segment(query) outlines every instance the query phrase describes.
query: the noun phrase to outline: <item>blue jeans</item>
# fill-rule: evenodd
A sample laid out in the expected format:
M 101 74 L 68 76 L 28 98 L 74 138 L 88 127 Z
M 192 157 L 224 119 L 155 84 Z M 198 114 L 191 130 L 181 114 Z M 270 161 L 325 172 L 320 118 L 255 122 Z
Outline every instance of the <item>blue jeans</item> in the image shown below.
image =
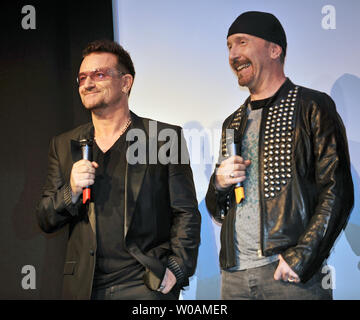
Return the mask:
M 230 271 L 222 270 L 221 298 L 225 300 L 332 300 L 332 289 L 324 289 L 322 286 L 322 280 L 325 275 L 320 270 L 308 281 L 304 283 L 285 282 L 281 280 L 274 280 L 274 273 L 278 265 L 278 261 L 260 267 L 237 271 Z

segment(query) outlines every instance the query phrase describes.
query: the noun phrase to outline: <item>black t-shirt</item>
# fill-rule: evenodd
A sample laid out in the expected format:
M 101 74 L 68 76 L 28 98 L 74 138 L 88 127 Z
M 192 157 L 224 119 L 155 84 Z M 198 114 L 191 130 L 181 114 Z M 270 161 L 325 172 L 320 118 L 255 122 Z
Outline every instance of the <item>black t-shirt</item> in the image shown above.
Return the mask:
M 93 146 L 93 160 L 97 162 L 100 166 L 96 170 L 95 182 L 92 188 L 95 206 L 97 234 L 97 247 L 96 264 L 93 287 L 98 288 L 107 287 L 128 281 L 137 273 L 142 271 L 143 267 L 136 259 L 131 256 L 125 248 L 124 239 L 124 205 L 125 183 L 126 157 L 126 131 L 114 144 L 109 150 L 103 153 L 95 142 Z
M 250 101 L 250 97 L 246 100 L 245 104 L 250 104 L 250 108 L 253 110 L 255 110 L 263 107 L 267 107 L 273 104 L 279 95 L 280 92 L 284 86 L 288 83 L 288 78 L 281 86 L 273 96 L 263 99 Z

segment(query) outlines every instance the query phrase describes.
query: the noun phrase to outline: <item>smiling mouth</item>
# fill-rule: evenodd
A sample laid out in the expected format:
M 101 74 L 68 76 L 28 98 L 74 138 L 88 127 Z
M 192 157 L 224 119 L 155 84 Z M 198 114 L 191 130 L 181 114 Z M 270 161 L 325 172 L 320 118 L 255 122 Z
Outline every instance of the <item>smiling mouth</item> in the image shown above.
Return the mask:
M 241 65 L 240 65 L 237 67 L 236 68 L 237 71 L 240 71 L 249 67 L 250 67 L 251 63 L 246 63 Z
M 83 95 L 86 95 L 84 96 L 95 94 L 99 92 L 89 92 Z

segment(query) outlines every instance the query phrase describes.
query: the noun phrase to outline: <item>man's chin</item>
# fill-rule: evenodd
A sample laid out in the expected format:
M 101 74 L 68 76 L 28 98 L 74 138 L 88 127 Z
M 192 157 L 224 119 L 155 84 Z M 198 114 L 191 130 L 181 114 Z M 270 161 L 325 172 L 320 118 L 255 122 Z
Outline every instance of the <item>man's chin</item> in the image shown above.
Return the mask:
M 84 104 L 84 106 L 87 110 L 91 111 L 95 111 L 105 109 L 106 107 L 107 106 L 103 103 L 100 103 L 96 104 Z
M 238 79 L 238 82 L 239 86 L 244 87 L 248 87 L 249 82 L 244 80 L 245 79 Z
M 239 86 L 244 87 L 246 87 L 250 89 L 252 87 L 254 80 L 253 82 L 254 78 L 252 77 L 238 77 L 238 82 Z

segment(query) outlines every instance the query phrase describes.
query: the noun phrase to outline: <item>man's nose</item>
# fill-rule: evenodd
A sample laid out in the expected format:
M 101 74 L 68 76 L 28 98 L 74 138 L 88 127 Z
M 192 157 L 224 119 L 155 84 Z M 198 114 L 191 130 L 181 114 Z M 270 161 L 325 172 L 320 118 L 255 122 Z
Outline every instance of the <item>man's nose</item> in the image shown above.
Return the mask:
M 87 76 L 84 83 L 84 88 L 86 89 L 90 89 L 94 87 L 95 87 L 95 81 L 93 81 L 93 79 L 89 76 Z
M 234 47 L 233 47 L 229 49 L 229 59 L 230 63 L 235 62 L 233 61 L 239 60 L 239 59 L 241 55 L 239 51 L 239 50 Z

